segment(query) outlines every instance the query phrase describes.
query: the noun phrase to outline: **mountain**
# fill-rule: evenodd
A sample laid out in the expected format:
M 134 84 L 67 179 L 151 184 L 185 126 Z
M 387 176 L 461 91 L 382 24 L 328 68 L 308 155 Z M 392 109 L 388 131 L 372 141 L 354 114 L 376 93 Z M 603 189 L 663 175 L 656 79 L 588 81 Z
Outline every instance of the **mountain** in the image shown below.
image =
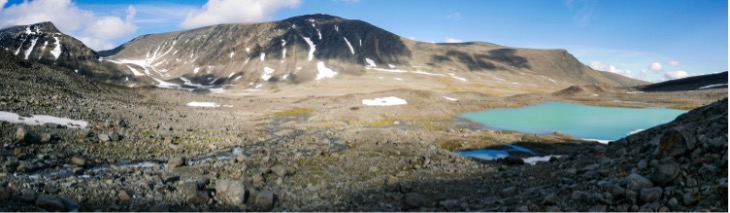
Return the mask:
M 625 77 L 593 70 L 581 63 L 565 50 L 543 50 L 506 47 L 488 43 L 474 42 L 453 44 L 449 43 L 425 43 L 404 38 L 360 20 L 351 20 L 333 16 L 317 14 L 300 16 L 274 22 L 234 24 L 224 24 L 177 32 L 143 35 L 114 49 L 101 52 L 104 60 L 121 65 L 128 75 L 152 77 L 162 87 L 210 88 L 223 86 L 256 89 L 265 84 L 297 84 L 316 81 L 324 81 L 342 75 L 360 76 L 370 73 L 398 73 L 404 75 L 423 75 L 458 82 L 476 81 L 480 79 L 488 83 L 549 85 L 561 88 L 575 84 L 596 84 L 606 86 L 634 86 L 647 83 Z
M 717 88 L 727 88 L 728 80 L 728 71 L 712 74 L 696 76 L 673 80 L 642 86 L 636 88 L 643 91 L 651 92 L 660 91 L 676 91 L 695 90 Z
M 26 61 L 42 63 L 42 64 L 55 65 L 73 70 L 79 74 L 97 79 L 102 81 L 106 80 L 119 79 L 124 76 L 115 65 L 101 62 L 98 53 L 91 49 L 75 38 L 62 33 L 50 22 L 43 22 L 35 24 L 14 26 L 6 28 L 0 30 L 0 48 L 5 50 Z

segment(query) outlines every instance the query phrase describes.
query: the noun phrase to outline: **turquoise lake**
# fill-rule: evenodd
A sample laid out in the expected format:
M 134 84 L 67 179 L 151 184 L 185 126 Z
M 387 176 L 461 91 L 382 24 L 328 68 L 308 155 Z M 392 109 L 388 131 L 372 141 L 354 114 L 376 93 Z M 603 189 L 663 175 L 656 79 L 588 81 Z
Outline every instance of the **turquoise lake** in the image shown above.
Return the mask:
M 630 108 L 589 106 L 580 104 L 560 102 L 545 102 L 545 103 L 517 108 L 501 108 L 460 114 L 459 117 L 479 123 L 490 129 L 499 130 L 507 130 L 537 134 L 545 134 L 555 132 L 560 132 L 578 138 L 610 141 L 619 139 L 632 133 L 674 120 L 678 116 L 687 110 L 681 110 L 662 108 Z

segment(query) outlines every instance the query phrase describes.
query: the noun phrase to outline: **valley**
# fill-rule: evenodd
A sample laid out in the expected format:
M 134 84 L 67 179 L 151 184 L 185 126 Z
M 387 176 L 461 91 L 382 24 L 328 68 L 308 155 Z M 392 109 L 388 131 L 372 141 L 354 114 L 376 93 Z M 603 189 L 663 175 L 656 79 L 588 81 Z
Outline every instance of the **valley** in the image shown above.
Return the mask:
M 714 78 L 683 87 L 683 82 L 674 82 L 677 90 L 648 91 L 645 82 L 591 69 L 565 51 L 510 48 L 487 43 L 433 44 L 408 40 L 361 21 L 323 15 L 312 15 L 265 23 L 218 25 L 187 31 L 142 36 L 109 52 L 94 53 L 89 58 L 75 57 L 77 63 L 53 63 L 50 55 L 25 42 L 17 44 L 4 39 L 15 30 L 0 34 L 3 47 L 25 47 L 0 52 L 0 192 L 1 211 L 477 211 L 727 211 L 727 73 L 722 87 Z M 501 108 L 518 108 L 547 102 L 563 102 L 587 105 L 638 108 L 665 108 L 689 110 L 671 121 L 605 144 L 577 138 L 564 133 L 534 134 L 492 129 L 457 116 L 462 113 Z M 509 150 L 514 144 L 532 150 L 536 154 L 511 152 L 509 157 L 496 160 L 484 160 L 462 156 L 454 152 L 484 149 Z M 32 124 L 42 115 L 74 120 L 38 125 Z M 20 37 L 42 36 L 33 43 L 54 38 L 32 30 Z M 83 47 L 79 44 L 63 48 L 62 58 Z M 523 158 L 544 156 L 546 161 L 531 165 Z M 218 51 L 200 51 L 218 42 Z M 176 46 L 196 41 L 201 43 L 188 46 Z

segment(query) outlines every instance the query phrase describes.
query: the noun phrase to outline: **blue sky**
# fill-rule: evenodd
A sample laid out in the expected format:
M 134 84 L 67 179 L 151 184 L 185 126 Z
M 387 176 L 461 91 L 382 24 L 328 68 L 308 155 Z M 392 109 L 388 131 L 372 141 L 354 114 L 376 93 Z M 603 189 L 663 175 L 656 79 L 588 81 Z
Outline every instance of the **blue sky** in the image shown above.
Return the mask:
M 188 0 L 184 1 L 162 0 L 145 1 L 139 0 L 35 0 L 36 7 L 47 1 L 63 2 L 68 10 L 76 8 L 84 16 L 77 19 L 106 20 L 98 25 L 81 21 L 75 29 L 72 21 L 63 20 L 70 32 L 97 50 L 116 46 L 143 34 L 182 30 L 203 25 L 225 22 L 252 22 L 277 20 L 304 14 L 324 13 L 351 19 L 360 19 L 405 37 L 427 42 L 483 41 L 512 47 L 566 49 L 573 54 L 583 63 L 596 69 L 614 72 L 640 79 L 655 81 L 728 70 L 728 2 L 721 0 L 491 0 L 469 1 L 417 0 L 264 0 Z M 31 7 L 33 2 L 10 0 L 0 12 L 0 19 L 11 20 L 0 25 L 18 24 L 35 19 L 23 19 L 15 17 L 30 16 L 28 10 L 20 10 L 22 4 Z M 100 31 L 92 26 L 106 26 L 117 24 L 116 31 Z M 209 14 L 222 14 L 217 19 Z

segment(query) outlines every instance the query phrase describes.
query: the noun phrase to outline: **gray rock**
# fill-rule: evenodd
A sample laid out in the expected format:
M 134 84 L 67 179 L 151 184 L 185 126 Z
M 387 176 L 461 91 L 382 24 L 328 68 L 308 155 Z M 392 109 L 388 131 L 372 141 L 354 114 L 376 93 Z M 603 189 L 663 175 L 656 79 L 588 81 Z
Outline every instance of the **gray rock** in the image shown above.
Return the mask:
M 663 191 L 664 190 L 660 187 L 654 187 L 650 188 L 645 188 L 640 190 L 639 196 L 641 200 L 647 203 L 657 201 L 661 198 Z
M 457 209 L 460 205 L 460 204 L 459 200 L 455 199 L 450 199 L 446 200 L 443 200 L 439 202 L 439 206 L 443 207 L 444 209 L 454 211 L 452 210 L 457 210 Z
M 687 206 L 692 206 L 696 205 L 698 201 L 696 197 L 691 193 L 684 193 L 682 197 L 684 205 Z
M 149 212 L 168 212 L 170 211 L 168 205 L 164 204 L 155 204 L 149 208 Z
M 506 196 L 510 196 L 514 195 L 516 191 L 516 187 L 513 186 L 505 188 L 500 191 L 501 193 L 501 195 Z
M 3 202 L 11 199 L 12 195 L 12 192 L 10 190 L 0 187 L 0 202 Z
M 546 195 L 543 200 L 542 203 L 544 205 L 555 205 L 557 202 L 558 198 L 556 194 L 555 193 L 551 193 L 547 195 Z
M 170 159 L 169 159 L 167 163 L 167 168 L 171 169 L 185 165 L 185 163 L 186 159 L 183 157 L 174 157 Z
M 43 194 L 43 195 L 38 196 L 38 197 L 35 202 L 35 205 L 48 211 L 66 211 L 66 205 L 65 205 L 63 200 L 62 199 L 55 196 Z
M 257 173 L 252 176 L 252 179 L 253 185 L 259 187 L 264 185 L 265 184 L 265 180 L 262 175 Z
M 592 207 L 587 211 L 590 212 L 606 212 L 607 210 L 607 206 L 603 205 L 596 205 Z
M 178 189 L 183 197 L 187 203 L 195 204 L 198 205 L 207 203 L 210 198 L 207 192 L 200 190 L 199 191 L 198 185 L 194 182 L 184 182 L 186 183 L 181 183 L 178 188 Z
M 266 190 L 262 190 L 264 191 L 259 191 L 255 193 L 255 195 L 253 199 L 252 206 L 256 209 L 262 211 L 268 211 L 272 210 L 275 204 L 275 196 L 273 192 Z
M 667 202 L 667 205 L 670 207 L 675 207 L 679 205 L 679 202 L 677 198 L 673 197 Z
M 622 185 L 624 185 L 626 189 L 632 190 L 634 191 L 638 191 L 644 188 L 654 187 L 653 186 L 653 182 L 648 179 L 638 174 L 634 173 L 632 173 L 622 180 Z
M 71 164 L 72 164 L 83 167 L 86 163 L 86 159 L 80 156 L 73 156 L 70 160 Z
M 653 165 L 653 171 L 650 177 L 651 181 L 656 185 L 664 185 L 672 181 L 679 175 L 680 171 L 680 167 L 677 163 L 670 159 L 664 159 L 659 161 L 656 165 Z
M 271 171 L 275 174 L 280 177 L 285 177 L 283 176 L 287 175 L 287 168 L 285 166 L 281 165 L 276 165 L 272 167 L 271 166 Z
M 110 136 L 107 134 L 99 134 L 97 135 L 100 142 L 107 142 L 111 140 Z
M 664 156 L 669 156 L 673 157 L 681 155 L 685 153 L 689 150 L 688 147 L 686 138 L 683 133 L 675 129 L 671 129 L 666 132 L 661 136 L 658 147 Z
M 62 200 L 66 208 L 66 211 L 71 212 L 77 212 L 80 210 L 80 206 L 77 202 L 66 197 L 64 198 L 62 198 Z
M 415 192 L 413 192 L 405 194 L 404 199 L 404 207 L 407 209 L 417 209 L 421 207 L 426 207 L 430 204 L 430 200 L 427 197 Z
M 514 210 L 517 212 L 527 212 L 529 211 L 529 207 L 525 205 L 523 205 L 518 207 Z
M 242 182 L 238 181 L 226 180 L 218 180 L 215 184 L 216 196 L 220 198 L 218 199 L 230 205 L 241 206 L 246 202 L 246 191 L 245 186 Z
M 27 143 L 28 144 L 32 144 L 39 143 L 40 141 L 40 136 L 36 133 L 29 130 L 24 127 L 19 127 L 16 131 L 15 140 L 19 142 Z
M 579 191 L 574 191 L 571 196 L 572 199 L 575 200 L 583 200 L 589 195 L 585 192 Z
M 22 189 L 21 190 L 18 199 L 24 202 L 31 202 L 35 201 L 37 196 L 36 192 L 30 189 L 26 188 Z
M 637 165 L 637 168 L 640 170 L 645 170 L 647 168 L 647 164 L 646 160 L 643 159 L 639 161 Z

